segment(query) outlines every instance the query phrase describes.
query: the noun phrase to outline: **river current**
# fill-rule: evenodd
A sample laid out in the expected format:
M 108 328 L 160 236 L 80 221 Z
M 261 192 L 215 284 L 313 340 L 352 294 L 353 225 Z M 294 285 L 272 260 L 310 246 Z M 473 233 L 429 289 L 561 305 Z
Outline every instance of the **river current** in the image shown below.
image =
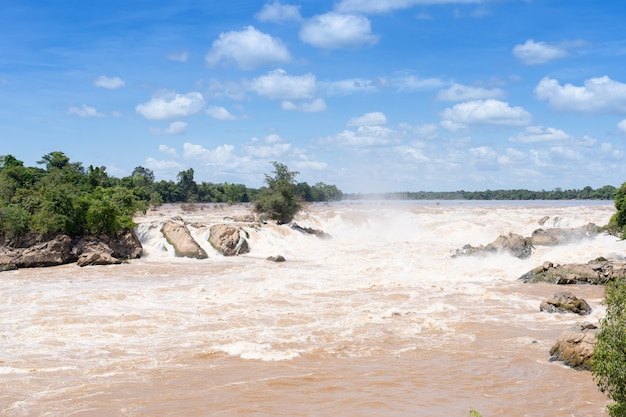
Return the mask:
M 208 226 L 251 211 L 249 206 L 202 205 L 166 206 L 136 219 L 144 248 L 144 256 L 127 264 L 81 268 L 75 265 L 0 272 L 0 416 L 29 416 L 192 416 L 467 416 L 472 408 L 485 416 L 604 416 L 607 399 L 597 388 L 590 372 L 577 372 L 549 359 L 549 350 L 562 331 L 583 320 L 595 323 L 604 315 L 603 287 L 584 285 L 521 284 L 516 278 L 547 260 L 556 263 L 586 262 L 599 256 L 625 260 L 626 242 L 605 235 L 556 247 L 537 247 L 530 258 L 522 260 L 506 254 L 454 258 L 450 255 L 465 244 L 484 245 L 509 232 L 528 236 L 537 228 L 582 226 L 590 222 L 604 226 L 615 211 L 612 202 L 346 202 L 308 206 L 296 218 L 298 225 L 320 229 L 332 236 L 326 240 L 282 226 L 246 224 L 251 253 L 234 257 L 223 257 L 207 244 Z M 164 221 L 177 216 L 183 218 L 210 256 L 203 260 L 177 258 L 158 230 Z M 565 289 L 587 300 L 593 310 L 587 317 L 539 312 L 541 301 Z M 282 254 L 287 262 L 275 263 L 265 258 Z

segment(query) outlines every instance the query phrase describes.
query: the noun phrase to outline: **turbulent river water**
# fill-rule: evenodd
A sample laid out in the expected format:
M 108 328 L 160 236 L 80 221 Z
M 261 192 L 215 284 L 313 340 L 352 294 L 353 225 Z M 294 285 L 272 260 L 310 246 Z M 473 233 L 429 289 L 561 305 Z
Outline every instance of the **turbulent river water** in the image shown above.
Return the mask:
M 450 257 L 463 244 L 483 245 L 508 232 L 529 236 L 544 216 L 550 216 L 543 227 L 577 227 L 591 222 L 603 226 L 615 211 L 612 202 L 351 202 L 308 206 L 297 218 L 298 225 L 320 229 L 333 236 L 326 240 L 279 225 L 246 225 L 251 252 L 237 257 L 222 257 L 206 243 L 208 227 L 230 216 L 249 213 L 249 206 L 198 205 L 185 207 L 169 206 L 136 218 L 145 256 L 123 265 L 80 268 L 74 265 L 3 272 L 0 276 L 0 416 L 468 416 L 471 408 L 486 416 L 603 416 L 607 398 L 599 392 L 589 372 L 577 372 L 549 359 L 549 350 L 560 333 L 582 319 L 596 323 L 604 314 L 602 286 L 572 285 L 566 289 L 587 300 L 594 311 L 587 317 L 539 312 L 539 303 L 564 288 L 548 284 L 522 284 L 516 278 L 547 260 L 556 263 L 585 262 L 599 256 L 624 260 L 626 244 L 608 235 L 556 247 L 537 247 L 530 258 L 522 260 L 502 253 L 483 257 Z M 159 231 L 162 222 L 177 215 L 183 218 L 210 256 L 203 260 L 177 258 Z M 279 264 L 266 259 L 269 255 L 283 255 L 287 261 Z

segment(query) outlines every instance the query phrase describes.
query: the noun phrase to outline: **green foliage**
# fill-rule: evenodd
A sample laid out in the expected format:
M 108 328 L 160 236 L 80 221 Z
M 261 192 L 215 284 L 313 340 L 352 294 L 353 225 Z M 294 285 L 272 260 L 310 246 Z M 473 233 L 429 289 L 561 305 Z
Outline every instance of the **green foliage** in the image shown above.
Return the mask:
M 606 317 L 601 320 L 601 327 L 596 339 L 595 350 L 591 365 L 591 369 L 598 386 L 614 403 L 606 407 L 612 417 L 626 417 L 626 277 L 614 282 L 609 282 L 605 288 L 605 301 L 607 308 Z
M 15 204 L 11 204 L 4 207 L 0 207 L 0 230 L 4 237 L 14 238 L 24 234 L 28 229 L 30 222 L 31 214 L 25 209 Z
M 470 412 L 470 417 L 482 417 L 482 415 L 480 413 L 473 409 L 471 409 Z
M 295 178 L 299 173 L 295 171 L 290 171 L 286 165 L 278 162 L 273 162 L 274 170 L 274 176 L 265 175 L 265 180 L 268 186 L 261 189 L 254 202 L 254 207 L 255 211 L 266 215 L 271 219 L 277 221 L 278 224 L 284 224 L 290 222 L 301 208 L 301 201 L 295 192 Z

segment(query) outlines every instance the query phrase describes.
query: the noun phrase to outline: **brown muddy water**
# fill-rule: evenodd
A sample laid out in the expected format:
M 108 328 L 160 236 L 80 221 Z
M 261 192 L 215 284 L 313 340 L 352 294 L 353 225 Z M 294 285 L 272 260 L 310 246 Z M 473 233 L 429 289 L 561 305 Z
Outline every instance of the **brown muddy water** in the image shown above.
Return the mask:
M 604 314 L 602 287 L 579 285 L 566 288 L 592 305 L 591 316 L 540 313 L 539 302 L 564 288 L 548 284 L 521 284 L 516 278 L 547 260 L 556 263 L 584 262 L 599 256 L 624 260 L 625 244 L 608 235 L 556 247 L 539 247 L 529 259 L 522 260 L 502 254 L 479 258 L 451 258 L 452 252 L 466 244 L 486 244 L 508 231 L 529 236 L 544 216 L 550 216 L 544 227 L 575 227 L 589 223 L 606 224 L 615 210 L 610 202 L 563 203 L 369 202 L 310 206 L 296 218 L 299 225 L 325 230 L 333 238 L 324 240 L 282 226 L 245 224 L 252 252 L 237 257 L 223 258 L 206 243 L 208 227 L 230 216 L 249 212 L 249 206 L 194 206 L 192 211 L 171 205 L 136 219 L 146 256 L 124 265 L 80 268 L 74 265 L 0 273 L 0 416 L 468 416 L 471 408 L 486 416 L 603 416 L 606 402 L 589 373 L 572 370 L 549 360 L 549 349 L 562 331 L 583 319 L 596 323 Z M 177 259 L 159 231 L 162 221 L 180 215 L 210 255 L 208 260 Z M 284 255 L 287 263 L 268 262 L 267 255 Z

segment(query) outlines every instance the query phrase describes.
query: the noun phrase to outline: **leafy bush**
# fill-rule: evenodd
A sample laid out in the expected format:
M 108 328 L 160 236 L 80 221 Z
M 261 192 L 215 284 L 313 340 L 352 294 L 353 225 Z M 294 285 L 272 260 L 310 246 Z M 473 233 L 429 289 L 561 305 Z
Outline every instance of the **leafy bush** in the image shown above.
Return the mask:
M 605 302 L 607 306 L 606 316 L 601 322 L 601 329 L 596 338 L 595 350 L 591 366 L 594 377 L 601 391 L 607 394 L 614 403 L 606 407 L 612 417 L 626 417 L 626 277 L 614 282 L 609 282 L 605 288 Z

